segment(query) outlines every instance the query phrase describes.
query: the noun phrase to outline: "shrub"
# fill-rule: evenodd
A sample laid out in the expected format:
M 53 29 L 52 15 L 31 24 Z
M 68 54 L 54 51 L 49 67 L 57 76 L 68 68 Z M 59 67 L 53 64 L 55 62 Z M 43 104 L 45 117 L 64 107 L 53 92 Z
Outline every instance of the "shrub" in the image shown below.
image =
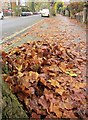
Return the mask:
M 16 16 L 20 16 L 22 11 L 20 7 L 21 6 L 17 6 L 13 8 L 14 14 Z

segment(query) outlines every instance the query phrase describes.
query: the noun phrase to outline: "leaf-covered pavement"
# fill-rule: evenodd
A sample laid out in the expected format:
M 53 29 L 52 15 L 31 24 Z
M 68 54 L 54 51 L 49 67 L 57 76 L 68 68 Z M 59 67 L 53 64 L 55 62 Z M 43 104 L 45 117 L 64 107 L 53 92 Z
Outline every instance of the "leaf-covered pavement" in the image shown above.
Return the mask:
M 45 19 L 45 23 L 41 23 L 41 24 L 34 27 L 27 33 L 25 34 L 30 34 L 36 36 L 38 36 L 44 40 L 29 42 L 28 42 L 16 48 L 13 48 L 10 52 L 6 53 L 4 51 L 2 52 L 3 64 L 3 78 L 9 85 L 13 92 L 14 93 L 15 93 L 19 100 L 24 106 L 28 113 L 30 119 L 31 118 L 83 118 L 87 119 L 87 111 L 86 113 L 87 108 L 86 104 L 87 100 L 86 89 L 86 49 L 85 32 L 80 30 L 80 32 L 78 30 L 78 33 L 74 33 L 73 28 L 75 31 L 76 27 L 76 22 L 74 21 L 69 21 L 65 23 L 64 20 L 61 19 L 57 17 L 53 18 Z M 72 35 L 73 33 L 74 38 L 80 38 L 80 41 L 75 42 L 73 39 Z M 45 28 L 41 27 L 41 26 L 46 23 L 49 25 Z M 83 33 L 83 35 L 79 33 L 79 32 Z M 59 26 L 63 25 L 62 27 L 62 28 Z M 64 25 L 65 27 L 64 29 L 63 27 Z

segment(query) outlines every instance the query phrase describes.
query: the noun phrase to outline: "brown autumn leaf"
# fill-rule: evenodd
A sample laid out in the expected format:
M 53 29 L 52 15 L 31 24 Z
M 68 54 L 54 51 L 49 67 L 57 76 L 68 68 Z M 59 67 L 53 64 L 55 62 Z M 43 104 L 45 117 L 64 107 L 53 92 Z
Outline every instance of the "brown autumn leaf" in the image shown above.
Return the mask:
M 46 87 L 47 85 L 47 83 L 45 79 L 41 77 L 40 78 L 40 82 L 42 82 Z
M 52 64 L 49 68 L 49 70 L 47 71 L 54 73 L 58 72 L 59 71 L 59 67 L 55 64 Z M 55 59 L 52 59 L 53 62 Z
M 36 111 L 34 112 L 39 112 L 38 105 L 38 99 L 35 97 L 33 97 L 33 98 L 29 100 L 28 107 L 29 105 L 30 109 Z
M 59 66 L 60 69 L 64 72 L 66 72 L 66 63 L 65 62 L 61 62 Z
M 7 55 L 7 53 L 3 51 L 0 53 L 2 53 L 2 57 L 5 58 Z
M 77 118 L 72 110 L 69 111 L 65 110 L 64 109 L 63 117 L 66 118 Z
M 72 69 L 74 67 L 74 63 L 73 62 L 69 62 L 66 66 L 67 68 Z
M 34 83 L 35 81 L 38 82 L 39 78 L 38 80 L 39 74 L 36 72 L 30 71 L 29 74 L 29 78 L 31 83 Z
M 32 118 L 37 120 L 40 119 L 40 115 L 39 115 L 34 112 L 32 112 Z
M 56 77 L 56 73 L 49 72 L 51 73 L 48 74 L 52 77 Z
M 57 105 L 55 108 L 54 106 L 55 113 L 58 118 L 61 118 L 62 117 L 62 113 L 58 108 L 57 110 Z
M 42 105 L 44 109 L 46 109 L 48 112 L 48 104 L 45 98 L 43 97 L 45 96 L 41 96 L 38 101 L 38 103 Z
M 83 83 L 79 82 L 81 83 L 77 82 L 74 84 L 74 82 L 72 86 L 76 89 L 85 88 L 86 86 L 86 82 Z
M 51 84 L 52 86 L 56 87 L 60 87 L 60 85 L 58 81 L 51 79 L 52 80 L 48 80 Z
M 53 102 L 50 102 L 50 107 L 49 108 L 50 112 L 53 112 Z
M 18 76 L 21 77 L 24 75 L 22 72 L 18 71 Z
M 24 90 L 24 93 L 29 95 L 29 96 L 34 94 L 35 93 L 35 89 L 32 87 L 29 88 Z
M 54 97 L 52 92 L 49 90 L 45 88 L 44 91 L 44 93 L 46 100 L 50 100 Z
M 12 81 L 12 76 L 5 76 L 4 80 L 9 83 L 13 82 Z
M 17 95 L 20 101 L 23 102 L 26 98 L 27 100 L 27 95 L 22 92 L 18 92 L 20 93 L 17 93 Z
M 45 118 L 45 120 L 53 118 L 51 119 L 57 119 L 57 117 L 55 115 L 51 114 L 47 115 Z
M 28 82 L 26 78 L 26 81 L 24 76 L 23 78 L 25 79 L 20 82 L 22 85 L 23 86 L 26 88 L 29 88 L 31 86 L 31 82 L 30 84 L 28 79 Z
M 56 114 L 57 118 L 61 118 L 62 117 L 62 113 L 60 109 L 59 110 L 59 106 L 56 105 L 51 102 L 50 107 L 50 111 L 55 113 Z
M 57 88 L 56 87 L 55 92 L 61 95 L 62 97 L 62 95 L 65 91 L 63 87 L 59 87 L 61 88 Z
M 70 102 L 69 100 L 68 102 L 62 103 L 64 104 L 64 108 L 68 110 L 72 109 L 73 107 Z

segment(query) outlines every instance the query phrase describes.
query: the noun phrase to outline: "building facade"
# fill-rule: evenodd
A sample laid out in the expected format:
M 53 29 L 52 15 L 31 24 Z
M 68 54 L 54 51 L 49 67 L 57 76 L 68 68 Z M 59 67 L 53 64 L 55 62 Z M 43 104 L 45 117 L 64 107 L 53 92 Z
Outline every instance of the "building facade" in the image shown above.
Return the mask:
M 2 0 L 4 1 L 0 0 L 0 11 L 4 9 L 8 9 L 10 6 L 10 0 Z
M 0 0 L 0 11 L 9 9 L 13 9 L 16 5 L 20 5 L 20 0 Z

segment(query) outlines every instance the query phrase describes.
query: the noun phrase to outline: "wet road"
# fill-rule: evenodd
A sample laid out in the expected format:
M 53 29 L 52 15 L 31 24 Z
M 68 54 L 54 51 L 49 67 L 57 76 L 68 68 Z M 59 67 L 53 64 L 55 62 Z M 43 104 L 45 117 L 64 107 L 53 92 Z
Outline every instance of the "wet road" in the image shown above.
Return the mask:
M 7 37 L 20 31 L 24 29 L 29 26 L 31 26 L 41 20 L 45 18 L 41 18 L 41 16 L 39 15 L 35 15 L 33 16 L 19 17 L 13 17 L 5 18 L 4 20 L 0 20 L 0 24 L 2 24 L 2 28 L 1 26 L 2 32 L 2 37 Z

